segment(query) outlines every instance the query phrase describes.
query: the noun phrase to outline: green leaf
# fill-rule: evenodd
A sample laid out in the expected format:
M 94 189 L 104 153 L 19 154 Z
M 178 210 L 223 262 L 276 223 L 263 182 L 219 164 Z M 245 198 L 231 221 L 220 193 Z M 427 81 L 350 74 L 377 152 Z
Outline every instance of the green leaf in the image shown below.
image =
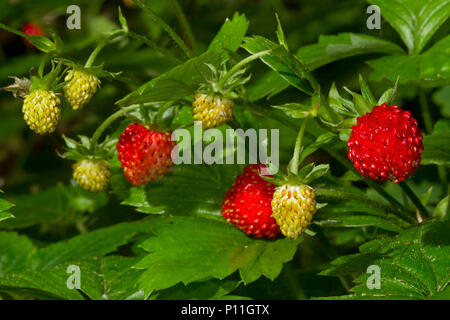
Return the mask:
M 394 232 L 399 232 L 410 225 L 395 216 L 389 209 L 377 203 L 371 202 L 368 198 L 366 201 L 360 200 L 343 200 L 337 201 L 327 197 L 322 197 L 323 190 L 316 190 L 318 197 L 322 201 L 332 201 L 325 206 L 325 207 L 318 209 L 315 220 L 316 224 L 332 227 L 343 227 L 350 228 L 371 226 Z
M 441 220 L 443 220 L 447 219 L 448 215 L 448 210 L 449 212 L 448 206 L 449 200 L 449 196 L 448 196 L 444 198 L 437 204 L 433 213 L 433 216 Z
M 123 172 L 118 172 L 112 179 L 115 192 L 125 199 L 123 203 L 137 207 L 137 210 L 146 213 L 164 213 L 176 215 L 195 215 L 220 216 L 223 198 L 237 175 L 241 172 L 241 167 L 234 165 L 219 165 L 215 166 L 203 165 L 177 165 L 172 168 L 170 173 L 160 180 L 152 182 L 145 187 L 135 188 L 130 185 L 123 177 Z
M 373 105 L 370 104 L 364 97 L 357 93 L 352 91 L 345 87 L 343 88 L 352 95 L 353 99 L 353 104 L 359 115 L 363 115 L 372 110 Z
M 128 28 L 128 24 L 126 18 L 123 16 L 122 11 L 120 5 L 118 8 L 119 20 L 121 24 L 123 30 L 127 31 L 127 33 L 129 29 Z
M 253 36 L 255 37 L 245 39 L 243 46 L 249 53 L 253 54 L 267 50 L 272 50 L 271 54 L 266 55 L 260 58 L 263 62 L 275 71 L 284 79 L 294 87 L 308 94 L 312 94 L 313 90 L 309 82 L 305 78 L 305 71 L 300 68 L 301 63 L 290 53 L 282 46 L 275 43 L 261 36 Z
M 68 261 L 88 257 L 101 256 L 113 251 L 118 247 L 129 242 L 136 234 L 143 231 L 150 232 L 151 220 L 147 220 L 147 222 L 123 223 L 117 224 L 111 227 L 104 228 L 80 235 L 74 237 L 67 241 L 58 242 L 40 250 L 35 255 L 33 263 L 33 267 L 38 268 L 47 269 Z
M 450 61 L 448 58 L 448 49 L 450 46 L 450 36 L 446 36 L 428 50 L 420 55 L 397 55 L 387 56 L 372 60 L 367 62 L 374 70 L 370 77 L 374 81 L 380 82 L 386 79 L 394 82 L 399 77 L 402 84 L 412 83 L 424 87 L 433 87 L 445 85 L 450 83 Z
M 233 16 L 232 21 L 227 18 L 225 22 L 210 44 L 208 50 L 213 51 L 220 51 L 223 49 L 228 50 L 234 52 L 238 50 L 247 31 L 248 27 L 248 22 L 244 14 L 239 14 L 237 11 Z
M 277 32 L 276 32 L 279 44 L 283 46 L 288 52 L 289 50 L 288 45 L 286 40 L 285 38 L 284 31 L 283 31 L 281 23 L 279 19 L 278 14 L 275 14 L 277 22 Z
M 400 47 L 390 42 L 374 37 L 362 34 L 347 33 L 343 33 L 338 35 L 321 35 L 317 43 L 301 47 L 296 54 L 297 58 L 310 70 L 314 70 L 329 63 L 342 59 L 358 55 L 373 53 L 400 54 L 404 52 Z M 270 71 L 260 77 L 249 86 L 248 91 L 250 101 L 256 101 L 268 95 L 269 97 L 279 93 L 288 87 L 289 83 L 276 72 Z
M 362 34 L 346 33 L 342 33 L 337 35 L 324 35 L 320 36 L 318 43 L 305 46 L 299 49 L 298 53 L 296 55 L 306 66 L 312 70 L 338 60 L 345 58 L 363 54 L 374 53 L 397 54 L 403 53 L 403 50 L 398 46 L 388 41 L 375 37 Z
M 134 104 L 163 101 L 171 101 L 184 98 L 193 95 L 199 84 L 204 80 L 201 74 L 209 75 L 210 70 L 206 64 L 207 63 L 219 68 L 224 56 L 223 52 L 209 51 L 199 56 L 191 59 L 186 62 L 155 78 L 143 85 L 120 100 L 117 103 L 123 106 Z
M 441 107 L 441 114 L 445 117 L 450 118 L 450 86 L 446 86 L 446 87 L 441 88 L 433 94 L 433 102 L 437 105 Z
M 334 111 L 339 114 L 343 115 L 347 117 L 354 117 L 358 116 L 358 113 L 355 107 L 353 102 L 342 97 L 338 91 L 336 87 L 334 82 L 333 82 L 329 92 L 328 101 L 329 99 L 329 105 L 333 111 Z
M 92 212 L 108 203 L 105 193 L 91 193 L 78 187 L 59 185 L 34 194 L 23 194 L 21 195 L 9 194 L 8 197 L 15 205 L 13 211 L 15 218 L 1 223 L 3 228 L 23 228 L 42 223 L 62 223 L 71 224 L 75 223 L 75 213 Z
M 26 236 L 20 235 L 14 232 L 0 232 L 0 277 L 4 276 L 15 270 L 24 268 L 27 265 L 29 257 L 33 254 L 36 249 L 29 239 Z
M 431 298 L 441 295 L 448 287 L 450 279 L 449 275 L 448 258 L 450 251 L 450 240 L 448 232 L 450 226 L 448 222 L 430 222 L 417 227 L 407 229 L 397 236 L 389 238 L 383 238 L 371 241 L 360 246 L 360 254 L 340 257 L 332 262 L 331 267 L 321 273 L 322 275 L 345 276 L 355 272 L 362 274 L 354 280 L 358 284 L 351 290 L 354 292 L 353 297 L 361 297 L 375 299 L 393 299 L 401 297 L 419 299 Z M 380 289 L 370 289 L 366 286 L 366 282 L 371 274 L 366 272 L 367 266 L 375 265 L 380 268 Z
M 329 164 L 322 164 L 320 165 L 314 166 L 310 172 L 305 176 L 305 183 L 309 183 L 325 175 L 329 170 Z
M 5 211 L 10 209 L 15 206 L 14 205 L 14 204 L 2 199 L 0 199 L 0 222 L 7 219 L 14 218 L 14 217 L 15 216 L 10 213 Z
M 368 0 L 369 3 L 379 6 L 382 15 L 393 27 L 399 34 L 403 41 L 412 53 L 419 53 L 437 30 L 450 16 L 450 1 L 446 0 Z
M 448 142 L 450 134 L 450 126 L 443 120 L 436 122 L 434 132 L 430 135 L 424 136 L 423 141 L 424 149 L 421 155 L 422 159 L 421 163 L 426 165 L 427 164 L 434 164 L 441 165 L 450 166 L 450 146 Z
M 202 282 L 195 282 L 188 285 L 179 284 L 167 289 L 156 292 L 150 297 L 150 300 L 177 300 L 198 299 L 202 300 L 219 299 L 225 299 L 227 294 L 234 290 L 239 286 L 240 282 L 232 280 L 219 280 L 212 279 Z
M 302 163 L 305 158 L 326 144 L 332 141 L 336 136 L 335 134 L 331 132 L 327 132 L 317 137 L 316 141 L 310 144 L 304 149 L 303 149 L 301 154 L 300 157 L 299 162 Z
M 150 253 L 134 267 L 145 270 L 139 281 L 139 287 L 145 290 L 146 296 L 156 290 L 165 289 L 181 282 L 187 285 L 192 282 L 206 279 L 210 277 L 218 279 L 223 279 L 238 270 L 242 279 L 246 283 L 254 281 L 263 275 L 270 279 L 274 279 L 280 272 L 283 264 L 292 259 L 300 240 L 279 239 L 274 241 L 254 240 L 241 231 L 230 224 L 224 222 L 198 218 L 187 218 L 177 217 L 156 231 L 156 236 L 150 238 L 141 244 L 142 248 Z
M 134 285 L 140 272 L 129 267 L 137 262 L 137 258 L 129 258 L 117 256 L 104 256 L 115 251 L 120 246 L 128 243 L 133 240 L 136 235 L 144 233 L 148 234 L 159 221 L 147 219 L 131 223 L 121 223 L 114 226 L 96 230 L 89 233 L 76 236 L 67 241 L 56 242 L 42 249 L 35 248 L 27 238 L 13 233 L 0 233 L 0 289 L 16 291 L 26 289 L 32 289 L 35 295 L 53 298 L 76 299 L 85 299 L 78 291 L 69 289 L 66 284 L 70 275 L 67 271 L 68 265 L 74 265 L 80 267 L 81 285 L 81 290 L 92 299 L 124 299 L 138 292 Z
M 287 104 L 276 106 L 271 106 L 274 108 L 278 109 L 282 111 L 288 116 L 292 118 L 297 119 L 305 118 L 310 116 L 313 110 L 312 106 L 305 105 L 298 103 L 287 103 Z
M 34 46 L 40 50 L 45 53 L 53 52 L 57 50 L 56 44 L 49 39 L 43 36 L 33 35 L 27 35 L 20 31 L 14 29 L 7 26 L 2 23 L 0 23 L 0 28 L 4 29 L 10 32 L 20 36 L 30 41 Z
M 6 212 L 0 212 L 0 222 L 7 219 L 14 218 L 14 215 L 10 214 L 12 213 Z

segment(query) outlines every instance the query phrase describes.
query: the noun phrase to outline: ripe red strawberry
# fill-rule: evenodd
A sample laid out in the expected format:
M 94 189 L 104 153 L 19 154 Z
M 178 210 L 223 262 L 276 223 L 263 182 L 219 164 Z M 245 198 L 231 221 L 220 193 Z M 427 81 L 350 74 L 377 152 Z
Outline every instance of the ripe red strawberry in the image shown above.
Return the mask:
M 30 23 L 26 23 L 22 28 L 21 31 L 27 35 L 37 35 L 42 36 L 44 35 L 44 31 L 42 27 L 38 24 L 33 22 L 28 22 Z M 33 47 L 32 43 L 27 39 L 24 39 L 25 44 L 31 47 Z
M 247 166 L 242 174 L 238 175 L 235 181 L 225 197 L 222 206 L 222 214 L 227 221 L 235 225 L 248 235 L 252 235 L 258 238 L 265 237 L 270 238 L 274 238 L 281 232 L 275 220 L 272 216 L 272 210 L 271 203 L 273 195 L 275 189 L 275 185 L 261 178 L 258 173 L 261 168 L 265 167 L 263 164 Z
M 176 142 L 170 140 L 170 134 L 165 132 L 159 132 L 150 130 L 139 124 L 130 124 L 121 135 L 117 146 L 118 154 L 118 158 L 122 165 L 126 178 L 135 186 L 142 185 L 159 178 L 168 172 L 173 164 L 171 157 L 171 152 Z
M 356 125 L 352 127 L 352 131 L 348 143 L 349 150 L 348 157 L 353 163 L 356 169 L 365 177 L 369 177 L 375 180 L 391 180 L 397 183 L 403 180 L 414 172 L 418 166 L 421 160 L 421 153 L 423 149 L 422 138 L 421 132 L 417 125 L 417 121 L 411 117 L 410 111 L 404 111 L 395 106 L 384 105 L 374 107 L 372 112 L 358 118 Z

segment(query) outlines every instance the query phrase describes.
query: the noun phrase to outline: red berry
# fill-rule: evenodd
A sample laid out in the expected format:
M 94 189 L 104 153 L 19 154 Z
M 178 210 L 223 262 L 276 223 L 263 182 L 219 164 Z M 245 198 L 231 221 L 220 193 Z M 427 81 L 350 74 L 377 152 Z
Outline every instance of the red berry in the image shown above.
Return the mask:
M 22 28 L 21 31 L 27 35 L 35 35 L 42 36 L 44 35 L 44 31 L 42 27 L 38 24 L 33 22 L 28 22 L 30 23 L 26 23 Z M 33 46 L 31 43 L 28 39 L 24 39 L 24 41 L 27 45 L 32 47 Z
M 171 157 L 171 152 L 176 142 L 170 140 L 171 134 L 164 132 L 159 132 L 150 130 L 139 124 L 130 124 L 121 135 L 117 147 L 119 153 L 118 158 L 121 163 L 126 178 L 135 186 L 142 185 L 159 178 L 168 172 L 173 164 Z
M 400 110 L 397 106 L 390 106 L 384 105 L 374 107 L 373 111 L 357 119 L 357 124 L 352 127 L 352 131 L 348 143 L 348 157 L 353 163 L 355 167 L 363 176 L 372 178 L 374 180 L 391 180 L 397 183 L 414 173 L 421 160 L 421 152 L 423 151 L 422 136 L 421 132 L 417 125 L 417 121 L 412 117 L 409 111 Z
M 261 178 L 258 173 L 260 169 L 265 167 L 263 164 L 247 166 L 242 174 L 238 175 L 235 181 L 225 197 L 222 206 L 222 214 L 227 221 L 235 225 L 248 235 L 252 235 L 258 238 L 264 237 L 273 238 L 280 234 L 281 232 L 275 220 L 272 216 L 272 210 L 271 203 L 273 195 L 275 189 L 275 185 Z

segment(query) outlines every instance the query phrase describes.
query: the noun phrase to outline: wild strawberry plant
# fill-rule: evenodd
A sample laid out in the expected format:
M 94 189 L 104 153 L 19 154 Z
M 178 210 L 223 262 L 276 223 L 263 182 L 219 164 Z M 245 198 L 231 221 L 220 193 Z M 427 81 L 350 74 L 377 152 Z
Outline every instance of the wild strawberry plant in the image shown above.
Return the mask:
M 84 3 L 86 23 L 80 31 L 66 31 L 52 15 L 48 25 L 2 16 L 1 28 L 24 39 L 23 54 L 6 55 L 0 78 L 12 94 L 3 93 L 0 133 L 3 191 L 0 201 L 0 299 L 211 299 L 215 298 L 334 299 L 450 299 L 450 259 L 448 207 L 450 67 L 450 42 L 449 31 L 450 0 L 384 0 L 325 2 L 330 10 L 323 23 L 323 6 L 300 18 L 291 14 L 308 1 L 300 1 L 292 8 L 281 2 L 276 10 L 269 5 L 255 4 L 256 13 L 243 14 L 247 5 L 226 5 L 219 11 L 212 2 L 196 1 L 198 6 L 186 15 L 178 1 L 135 1 L 124 1 L 125 9 L 92 1 Z M 255 136 L 279 156 L 279 163 L 260 160 L 241 134 L 231 145 L 216 137 L 226 137 L 230 130 L 255 130 Z M 368 4 L 377 5 L 383 17 L 382 32 L 366 30 L 361 19 Z M 31 8 L 10 3 L 0 5 L 0 12 L 20 12 Z M 209 13 L 223 12 L 219 20 L 229 17 L 220 27 Z M 263 137 L 263 131 L 276 129 L 280 139 Z M 43 1 L 37 13 L 49 10 L 50 1 Z M 356 20 L 353 24 L 341 20 L 344 12 Z M 313 29 L 314 21 L 321 21 L 322 29 Z M 361 31 L 331 35 L 344 29 Z M 209 151 L 215 158 L 196 157 Z M 224 148 L 211 150 L 216 143 Z

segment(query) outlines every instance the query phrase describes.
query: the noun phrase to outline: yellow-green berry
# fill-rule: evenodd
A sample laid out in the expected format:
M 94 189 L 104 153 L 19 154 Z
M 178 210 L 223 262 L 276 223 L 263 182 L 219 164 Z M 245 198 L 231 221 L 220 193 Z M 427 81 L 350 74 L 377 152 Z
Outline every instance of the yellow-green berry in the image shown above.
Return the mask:
M 90 100 L 97 90 L 100 84 L 100 80 L 94 75 L 78 70 L 70 70 L 65 77 L 65 81 L 68 81 L 64 88 L 65 97 L 73 109 L 75 110 L 83 108 Z
M 193 106 L 192 104 L 193 117 L 195 121 L 202 121 L 202 127 L 206 129 L 216 127 L 221 125 L 227 122 L 232 117 L 234 108 L 234 101 L 231 99 L 223 97 L 219 95 L 197 94 L 194 97 Z
M 57 126 L 60 116 L 61 109 L 60 108 L 60 100 L 54 92 L 40 89 L 33 91 L 25 97 L 22 110 L 24 115 L 24 119 L 30 128 L 30 129 L 39 134 L 45 134 L 54 132 Z
M 297 186 L 291 185 L 283 185 L 275 189 L 271 204 L 273 213 L 272 214 L 276 221 L 282 233 L 287 237 L 293 239 L 297 238 L 308 226 L 316 210 L 315 194 L 314 189 L 306 185 L 301 185 Z
M 108 162 L 104 160 L 96 161 L 87 160 L 83 160 L 78 162 L 73 165 L 73 177 L 76 181 L 79 186 L 86 190 L 93 192 L 97 192 L 102 191 L 107 189 L 111 175 Z

